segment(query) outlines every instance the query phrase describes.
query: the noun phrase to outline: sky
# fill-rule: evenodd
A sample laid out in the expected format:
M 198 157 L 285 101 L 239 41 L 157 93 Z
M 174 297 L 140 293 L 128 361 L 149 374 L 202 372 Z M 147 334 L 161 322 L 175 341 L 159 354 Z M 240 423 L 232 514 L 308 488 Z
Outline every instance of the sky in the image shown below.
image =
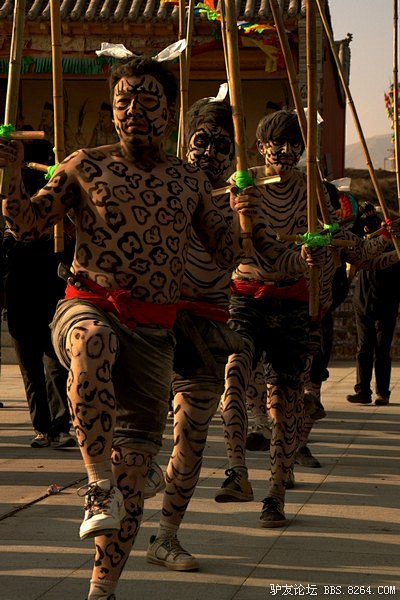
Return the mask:
M 378 135 L 391 134 L 391 124 L 386 111 L 384 96 L 393 80 L 393 67 L 394 45 L 393 37 L 394 25 L 394 0 L 330 0 L 329 5 L 334 37 L 336 41 L 346 38 L 348 33 L 353 34 L 353 39 L 350 45 L 351 55 L 349 87 L 354 106 L 360 122 L 363 134 L 366 139 Z M 359 137 L 351 110 L 347 106 L 346 113 L 346 144 L 359 143 Z

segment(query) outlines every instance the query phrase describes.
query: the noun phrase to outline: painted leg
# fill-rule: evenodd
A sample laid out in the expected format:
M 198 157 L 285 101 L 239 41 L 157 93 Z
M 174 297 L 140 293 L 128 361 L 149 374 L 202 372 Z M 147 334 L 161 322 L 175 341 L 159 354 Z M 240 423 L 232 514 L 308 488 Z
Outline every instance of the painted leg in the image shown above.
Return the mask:
M 80 529 L 80 537 L 83 539 L 120 529 L 120 519 L 123 515 L 123 503 L 121 494 L 116 487 L 111 465 L 111 457 L 112 439 L 115 421 L 115 397 L 111 373 L 115 361 L 117 345 L 115 334 L 109 325 L 93 320 L 86 320 L 72 327 L 67 340 L 67 351 L 70 358 L 70 367 L 67 384 L 67 392 L 71 416 L 79 447 L 88 475 L 88 483 L 85 501 L 85 517 Z
M 150 545 L 147 554 L 147 561 L 164 566 L 172 570 L 189 571 L 198 569 L 198 562 L 195 557 L 182 548 L 177 538 L 177 532 L 197 485 L 199 479 L 210 422 L 216 411 L 220 400 L 220 395 L 214 392 L 205 390 L 198 391 L 176 393 L 174 399 L 174 446 L 166 471 L 166 487 L 163 498 L 162 516 L 158 533 Z
M 125 516 L 122 520 L 120 530 L 105 536 L 99 536 L 95 538 L 95 559 L 92 573 L 91 586 L 88 600 L 107 599 L 107 595 L 101 595 L 101 588 L 105 589 L 112 599 L 118 582 L 124 567 L 128 559 L 140 526 L 143 515 L 144 490 L 147 473 L 152 457 L 148 454 L 124 447 L 118 447 L 113 450 L 113 470 L 118 487 L 124 498 Z
M 284 506 L 286 483 L 294 463 L 294 456 L 303 426 L 303 404 L 302 400 L 303 388 L 296 390 L 286 387 L 280 387 L 268 384 L 267 391 L 267 400 L 272 426 L 272 433 L 270 451 L 270 463 L 271 475 L 269 492 L 263 502 L 263 507 L 260 519 L 262 527 L 279 527 L 285 525 L 287 521 L 284 512 Z
M 225 389 L 222 401 L 221 413 L 224 430 L 224 437 L 229 464 L 229 468 L 226 472 L 227 478 L 215 495 L 215 501 L 220 502 L 239 502 L 254 500 L 253 490 L 249 481 L 245 458 L 245 450 L 248 422 L 246 402 L 246 391 L 249 378 L 252 368 L 252 361 L 253 355 L 250 345 L 245 344 L 243 353 L 231 355 L 226 368 Z
M 251 425 L 248 432 L 246 440 L 246 449 L 250 451 L 269 451 L 271 435 L 271 429 L 267 407 L 267 389 L 264 371 L 263 361 L 261 359 L 259 363 L 252 373 L 250 381 L 247 387 L 246 394 L 247 406 L 251 413 L 252 419 Z

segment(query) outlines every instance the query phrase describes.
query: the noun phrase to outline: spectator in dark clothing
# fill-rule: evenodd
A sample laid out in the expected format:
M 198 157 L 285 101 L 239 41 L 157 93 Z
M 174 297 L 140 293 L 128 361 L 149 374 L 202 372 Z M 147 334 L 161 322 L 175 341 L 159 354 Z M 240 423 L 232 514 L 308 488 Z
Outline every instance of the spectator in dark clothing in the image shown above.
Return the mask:
M 76 446 L 75 439 L 68 434 L 71 426 L 66 391 L 67 371 L 59 363 L 52 346 L 49 326 L 58 300 L 64 296 L 65 283 L 57 275 L 58 262 L 68 262 L 72 253 L 73 244 L 67 241 L 64 252 L 55 254 L 53 236 L 26 243 L 16 241 L 12 235 L 6 231 L 4 235 L 3 248 L 6 270 L 4 281 L 5 295 L 5 305 L 9 332 L 15 349 L 24 385 L 33 427 L 36 433 L 31 443 L 32 447 L 52 446 L 57 447 Z
M 313 357 L 309 377 L 309 385 L 306 389 L 304 399 L 306 408 L 313 420 L 318 420 L 327 416 L 320 400 L 320 392 L 321 384 L 328 379 L 329 375 L 328 367 L 333 346 L 334 324 L 334 310 L 343 303 L 349 293 L 349 283 L 346 268 L 346 261 L 338 254 L 339 264 L 332 281 L 332 304 L 322 317 L 320 322 L 321 340 L 320 350 Z M 325 186 L 329 194 L 330 201 L 338 216 L 342 220 L 346 220 L 348 228 L 357 235 L 355 230 L 359 229 L 359 215 L 357 202 L 350 192 L 339 192 L 335 185 L 325 180 Z M 299 463 L 306 467 L 303 462 L 312 462 L 314 467 L 317 462 L 310 459 Z
M 308 440 L 314 424 L 317 420 L 323 419 L 326 415 L 325 409 L 321 401 L 321 393 L 322 383 L 330 377 L 328 368 L 332 351 L 334 332 L 334 312 L 345 300 L 349 291 L 349 283 L 345 259 L 338 253 L 338 266 L 332 281 L 332 303 L 322 316 L 320 323 L 320 347 L 317 353 L 313 356 L 308 377 L 305 382 L 304 404 L 306 416 L 302 436 L 295 457 L 295 462 L 305 467 L 316 468 L 321 467 L 321 463 L 311 452 L 308 446 Z M 344 227 L 348 228 L 354 233 L 360 229 L 359 223 L 360 217 L 357 201 L 350 192 L 339 191 L 335 185 L 325 180 L 324 184 L 329 194 L 330 201 Z
M 4 298 L 3 272 L 4 266 L 4 262 L 2 253 L 0 250 L 0 328 L 2 323 L 3 318 Z M 0 229 L 0 243 L 2 246 L 3 233 Z M 0 369 L 1 367 L 1 359 L 2 361 L 1 352 L 1 343 L 0 346 Z M 0 408 L 4 408 L 4 405 L 0 400 Z M 0 343 L 1 341 L 1 331 L 0 333 Z
M 399 309 L 400 299 L 400 263 L 381 271 L 368 271 L 360 270 L 357 275 L 353 301 L 357 333 L 357 351 L 356 355 L 357 373 L 357 380 L 354 388 L 355 394 L 346 396 L 350 403 L 368 404 L 372 403 L 371 379 L 374 369 L 375 375 L 375 405 L 388 405 L 390 396 L 391 362 L 391 347 Z M 380 227 L 381 221 L 372 205 L 366 203 L 362 208 L 363 232 L 368 234 Z
M 70 264 L 73 255 L 74 237 L 64 235 L 64 252 L 55 254 L 53 236 L 44 237 L 32 242 L 18 242 L 9 232 L 5 231 L 2 244 L 3 278 L 8 329 L 16 352 L 19 367 L 21 372 L 35 436 L 30 443 L 34 448 L 50 446 L 58 448 L 76 446 L 76 439 L 69 433 L 71 425 L 66 392 L 67 372 L 57 359 L 52 345 L 49 325 L 52 320 L 56 305 L 59 299 L 64 297 L 65 282 L 56 274 L 59 262 Z M 25 160 L 45 164 L 55 162 L 51 144 L 43 139 L 25 143 Z M 45 184 L 43 172 L 26 168 L 23 172 L 24 184 L 31 195 Z M 29 125 L 22 129 L 31 129 Z

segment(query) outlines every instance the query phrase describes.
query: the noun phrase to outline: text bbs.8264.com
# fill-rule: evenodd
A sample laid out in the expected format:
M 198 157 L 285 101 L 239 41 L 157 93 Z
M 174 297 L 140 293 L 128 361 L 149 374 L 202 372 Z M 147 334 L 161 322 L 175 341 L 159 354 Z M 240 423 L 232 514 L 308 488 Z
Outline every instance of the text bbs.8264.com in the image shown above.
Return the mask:
M 367 585 L 317 585 L 309 584 L 305 585 L 301 584 L 270 584 L 269 589 L 269 595 L 277 597 L 298 596 L 320 596 L 326 599 L 341 597 L 346 598 L 352 596 L 375 596 L 383 598 L 386 597 L 396 598 L 396 585 L 381 585 L 374 587 Z

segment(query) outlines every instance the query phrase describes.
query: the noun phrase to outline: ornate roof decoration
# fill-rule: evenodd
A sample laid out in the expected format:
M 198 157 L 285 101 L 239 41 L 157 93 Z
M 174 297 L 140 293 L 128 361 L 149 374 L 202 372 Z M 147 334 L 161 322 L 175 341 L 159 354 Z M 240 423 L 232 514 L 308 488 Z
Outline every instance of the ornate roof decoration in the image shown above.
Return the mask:
M 172 3 L 159 0 L 61 0 L 60 10 L 62 22 L 72 22 L 95 23 L 114 22 L 135 23 L 149 21 L 155 23 L 178 22 L 178 7 Z M 232 0 L 236 5 L 239 20 L 249 20 L 262 22 L 273 19 L 268 0 Z M 26 0 L 26 21 L 50 21 L 50 16 L 49 0 Z M 278 0 L 284 19 L 291 19 L 305 16 L 305 10 L 306 0 Z M 12 19 L 14 8 L 14 0 L 0 0 L 0 19 Z M 197 20 L 206 20 L 205 15 L 196 17 Z M 221 1 L 218 0 L 217 11 Z M 328 7 L 328 0 L 325 1 Z

